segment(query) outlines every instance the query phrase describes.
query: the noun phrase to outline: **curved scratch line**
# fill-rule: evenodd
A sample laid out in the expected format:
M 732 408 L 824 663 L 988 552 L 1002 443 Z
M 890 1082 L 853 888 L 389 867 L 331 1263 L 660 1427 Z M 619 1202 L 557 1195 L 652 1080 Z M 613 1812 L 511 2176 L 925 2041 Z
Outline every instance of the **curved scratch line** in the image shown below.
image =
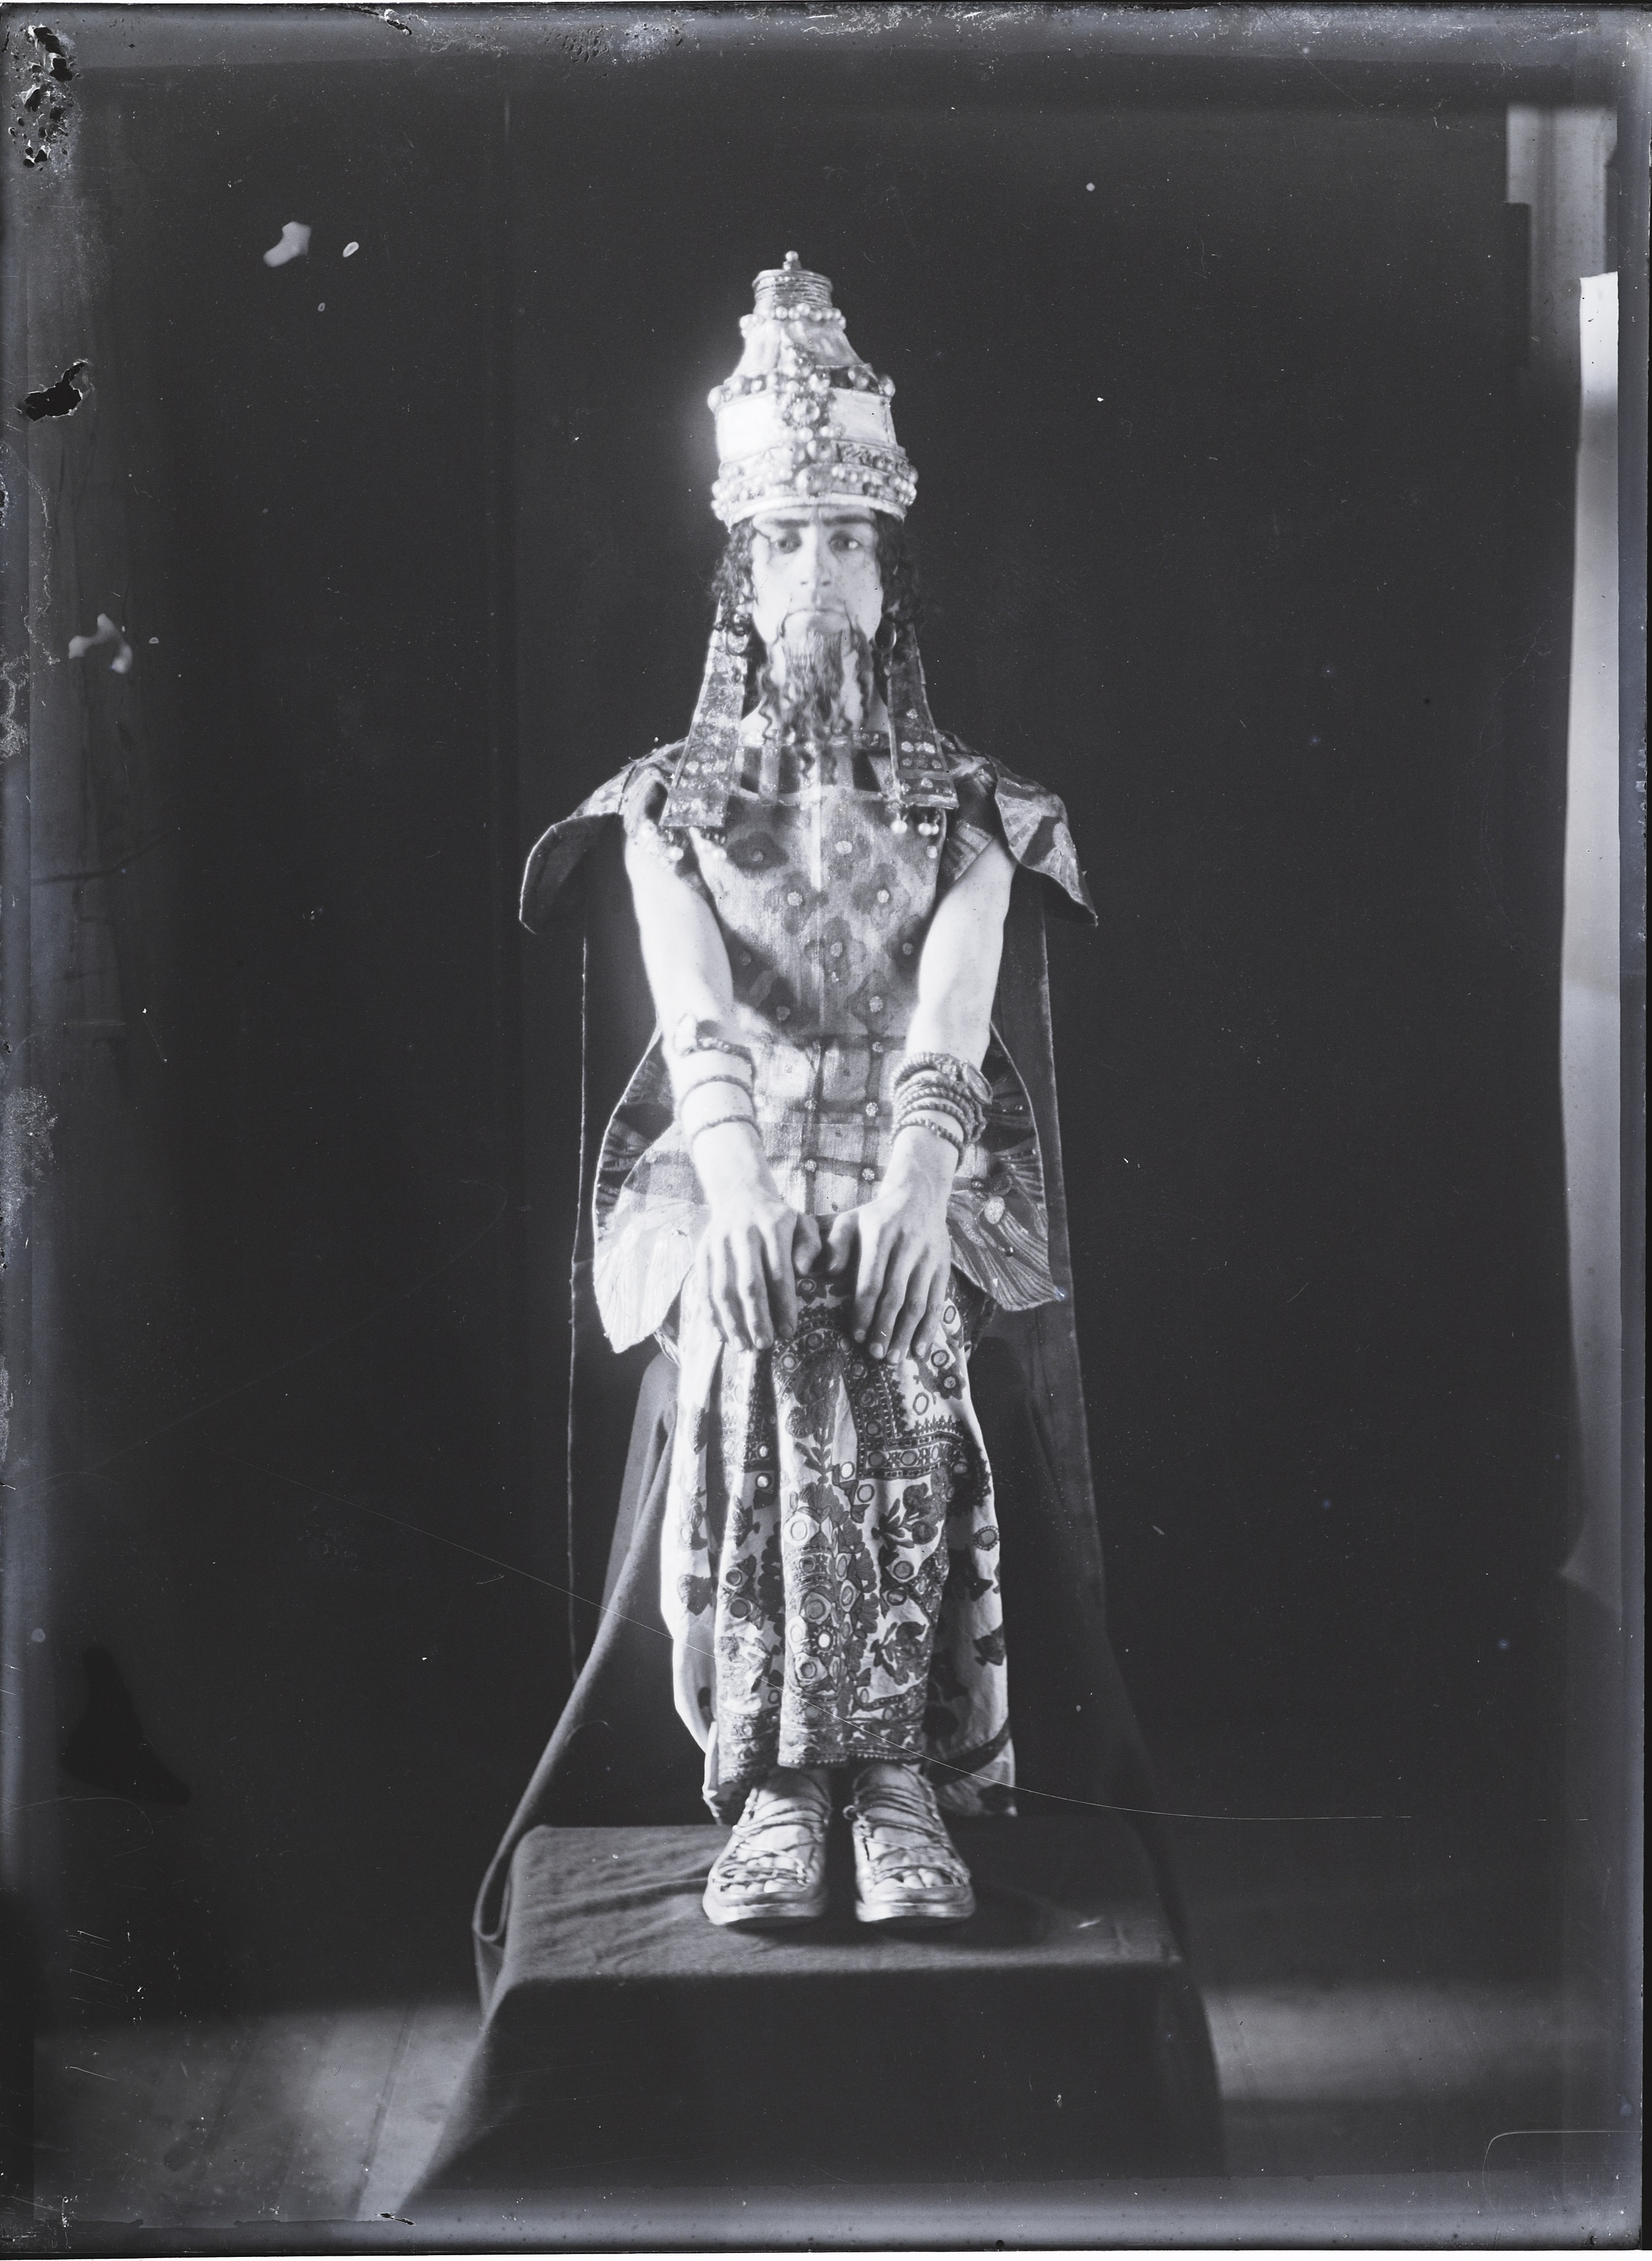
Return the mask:
M 1638 2136 L 1639 2129 L 1617 2128 L 1519 2128 L 1500 2131 L 1489 2139 L 1483 2155 L 1482 2174 L 1483 2202 L 1489 2202 L 1489 2190 L 1487 2181 L 1487 2164 L 1490 2150 L 1498 2141 L 1524 2136 L 1603 2135 L 1627 2139 Z

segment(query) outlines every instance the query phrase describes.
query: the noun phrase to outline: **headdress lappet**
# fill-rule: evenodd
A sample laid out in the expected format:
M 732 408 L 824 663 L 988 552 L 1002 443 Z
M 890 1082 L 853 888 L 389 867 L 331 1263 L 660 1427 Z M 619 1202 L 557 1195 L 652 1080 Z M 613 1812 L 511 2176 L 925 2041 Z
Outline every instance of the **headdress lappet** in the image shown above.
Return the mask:
M 730 528 L 761 511 L 799 503 L 855 505 L 902 519 L 916 493 L 916 472 L 894 435 L 891 378 L 878 376 L 851 348 L 827 277 L 803 269 L 792 251 L 781 266 L 757 276 L 753 312 L 741 320 L 745 348 L 732 377 L 710 392 L 721 466 L 711 499 L 715 513 Z M 661 821 L 667 829 L 721 829 L 739 768 L 741 729 L 753 630 L 749 617 L 724 610 L 714 624 L 696 711 Z M 911 812 L 956 808 L 956 796 L 929 708 L 916 635 L 910 623 L 899 624 L 885 666 L 894 819 L 901 825 Z

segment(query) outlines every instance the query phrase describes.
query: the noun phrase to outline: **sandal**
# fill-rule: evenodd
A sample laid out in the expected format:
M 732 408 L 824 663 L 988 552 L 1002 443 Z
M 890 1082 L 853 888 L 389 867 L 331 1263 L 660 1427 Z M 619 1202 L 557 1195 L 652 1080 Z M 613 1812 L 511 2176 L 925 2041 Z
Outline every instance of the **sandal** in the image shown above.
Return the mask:
M 826 1841 L 831 1802 L 825 1784 L 804 1776 L 799 1788 L 782 1791 L 760 1784 L 751 1790 L 740 1819 L 710 1871 L 701 1902 L 707 1917 L 715 1925 L 754 1927 L 800 1924 L 818 1920 L 827 1908 Z
M 855 1784 L 855 1800 L 844 1811 L 852 1826 L 857 1884 L 856 1916 L 860 1922 L 950 1923 L 966 1920 L 974 1913 L 976 1903 L 970 1876 L 945 1828 L 930 1781 L 915 1769 L 902 1769 L 898 1776 L 875 1779 L 864 1771 Z

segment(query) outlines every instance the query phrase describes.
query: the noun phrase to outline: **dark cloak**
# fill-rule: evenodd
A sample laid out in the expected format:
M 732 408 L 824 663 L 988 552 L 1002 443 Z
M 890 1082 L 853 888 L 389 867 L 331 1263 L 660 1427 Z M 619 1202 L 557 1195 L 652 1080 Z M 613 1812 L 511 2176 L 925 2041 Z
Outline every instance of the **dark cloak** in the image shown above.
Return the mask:
M 569 1454 L 569 1580 L 575 1686 L 483 1883 L 474 1917 L 479 1982 L 485 2004 L 498 1974 L 509 1912 L 509 1865 L 518 1841 L 535 1827 L 704 1823 L 703 1754 L 675 1714 L 669 1638 L 658 1605 L 658 1545 L 675 1415 L 676 1367 L 651 1346 L 616 1355 L 603 1336 L 593 1286 L 592 1193 L 601 1129 L 649 1038 L 650 1021 L 616 813 L 580 814 L 547 832 L 530 857 L 523 889 L 522 922 L 532 932 L 577 922 L 584 936 L 581 1180 L 573 1274 Z M 971 1357 L 971 1389 L 992 1465 L 1003 1543 L 1002 1575 L 1018 1808 L 1024 1812 L 1120 1811 L 1138 1830 L 1177 1934 L 1185 1934 L 1182 1900 L 1167 1857 L 1145 1749 L 1107 1633 L 1102 1557 L 1076 1338 L 1048 987 L 1045 911 L 1086 917 L 1064 893 L 1023 864 L 1012 887 L 994 1018 L 1018 1066 L 1036 1116 L 1044 1162 L 1051 1268 L 1064 1301 L 995 1317 Z

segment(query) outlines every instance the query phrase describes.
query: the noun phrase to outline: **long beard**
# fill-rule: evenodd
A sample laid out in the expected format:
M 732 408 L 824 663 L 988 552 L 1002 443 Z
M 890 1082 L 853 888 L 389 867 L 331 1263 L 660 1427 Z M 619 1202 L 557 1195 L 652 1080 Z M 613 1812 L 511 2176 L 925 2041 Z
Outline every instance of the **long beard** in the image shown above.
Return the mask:
M 858 687 L 860 720 L 871 714 L 874 690 L 874 663 L 872 642 L 858 626 L 850 622 L 840 629 L 800 622 L 794 634 L 783 635 L 777 650 L 770 654 L 761 671 L 759 691 L 782 726 L 806 740 L 822 739 L 851 728 L 847 695 L 851 684 Z

